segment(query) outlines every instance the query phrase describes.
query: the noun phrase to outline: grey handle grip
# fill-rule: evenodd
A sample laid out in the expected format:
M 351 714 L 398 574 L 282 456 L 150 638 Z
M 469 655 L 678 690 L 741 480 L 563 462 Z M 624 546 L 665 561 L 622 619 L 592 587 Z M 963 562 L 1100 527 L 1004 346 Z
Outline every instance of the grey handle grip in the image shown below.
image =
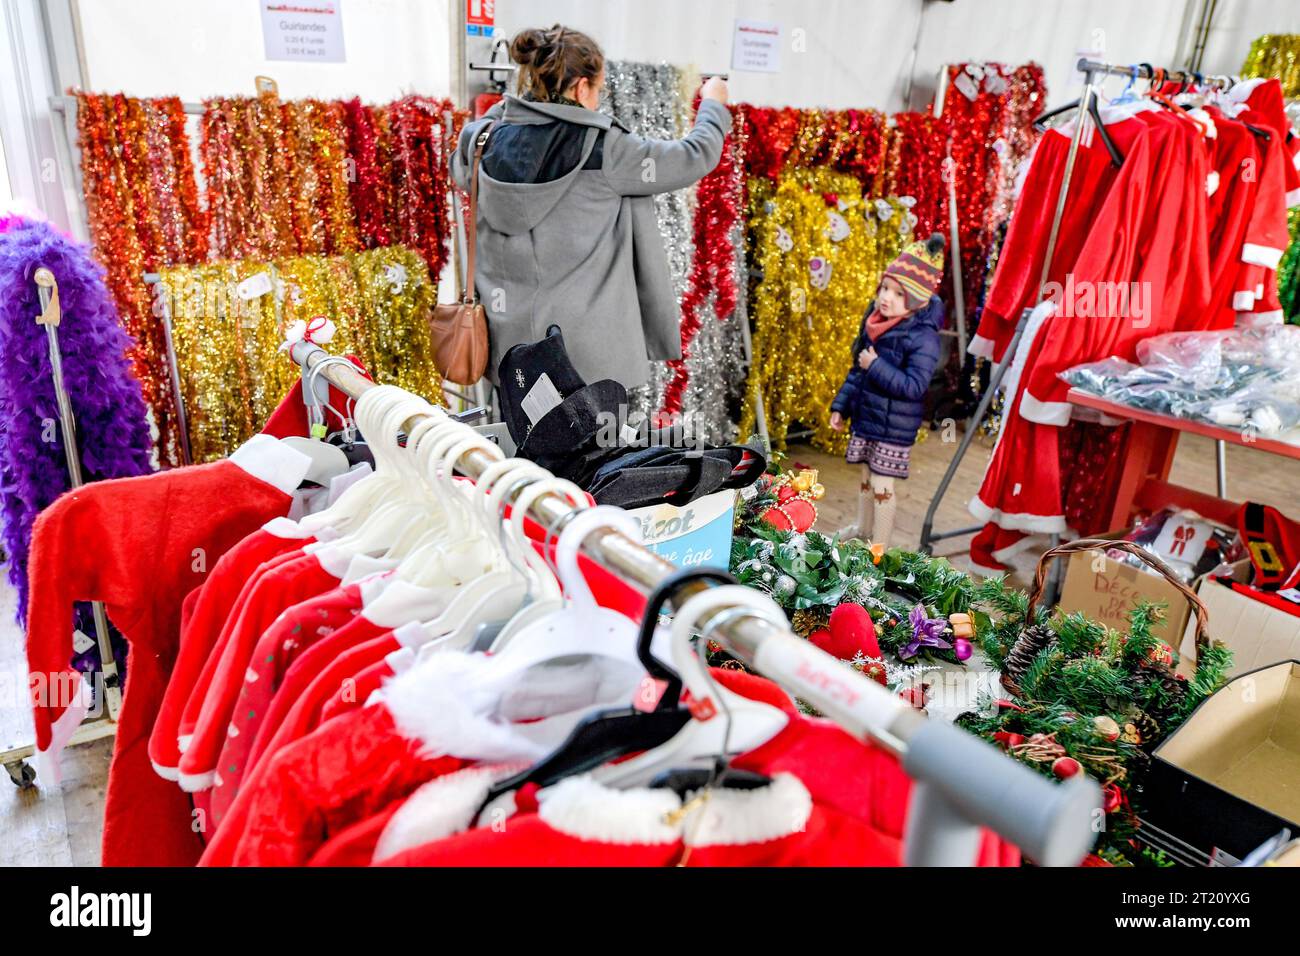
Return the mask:
M 1020 848 L 1024 854 L 1042 866 L 1073 866 L 1081 863 L 1096 839 L 1096 825 L 1102 818 L 1102 794 L 1098 783 L 1082 774 L 1058 784 L 1013 761 L 995 747 L 950 724 L 928 719 L 909 734 L 902 765 L 924 791 L 914 800 L 908 822 L 907 846 L 915 845 L 918 865 L 952 864 L 940 848 L 946 833 L 954 848 L 966 852 L 969 836 L 957 832 L 962 823 L 983 824 Z M 972 865 L 973 858 L 957 865 Z

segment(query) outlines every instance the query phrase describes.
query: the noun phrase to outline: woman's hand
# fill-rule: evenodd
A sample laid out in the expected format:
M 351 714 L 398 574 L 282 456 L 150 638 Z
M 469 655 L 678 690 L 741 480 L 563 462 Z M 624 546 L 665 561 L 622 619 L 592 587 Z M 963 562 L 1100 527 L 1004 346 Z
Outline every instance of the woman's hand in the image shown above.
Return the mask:
M 845 419 L 839 412 L 832 412 L 830 419 L 830 425 L 833 431 L 839 432 L 844 430 L 845 424 Z
M 867 370 L 877 358 L 877 354 L 873 348 L 868 348 L 860 352 L 858 358 L 858 364 L 861 369 Z
M 715 100 L 723 104 L 727 104 L 729 93 L 727 83 L 720 77 L 714 76 L 707 79 L 703 85 L 701 93 L 702 98 Z

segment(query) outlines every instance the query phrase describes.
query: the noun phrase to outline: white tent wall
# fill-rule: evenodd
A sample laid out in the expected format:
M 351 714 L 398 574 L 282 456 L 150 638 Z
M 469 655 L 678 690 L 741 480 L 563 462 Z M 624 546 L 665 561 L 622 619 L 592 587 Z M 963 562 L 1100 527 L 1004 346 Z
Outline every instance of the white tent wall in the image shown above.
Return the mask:
M 1254 39 L 1265 33 L 1300 33 L 1300 0 L 1218 0 L 1202 64 L 1203 72 L 1234 74 L 1239 71 Z
M 523 27 L 560 23 L 592 33 L 612 59 L 670 62 L 712 71 L 729 71 L 734 99 L 761 105 L 808 107 L 870 107 L 890 111 L 925 106 L 941 64 L 972 60 L 1019 64 L 1033 59 L 1043 65 L 1053 103 L 1069 98 L 1079 51 L 1099 51 L 1111 62 L 1146 61 L 1170 67 L 1182 65 L 1191 53 L 1193 29 L 1203 0 L 866 0 L 831 0 L 815 4 L 797 0 L 512 0 L 496 0 L 497 27 L 506 37 Z M 1299 0 L 1219 0 L 1203 68 L 1207 73 L 1238 71 L 1254 36 L 1273 32 L 1300 32 Z M 730 71 L 733 25 L 736 18 L 779 22 L 784 33 L 779 74 Z M 791 49 L 793 29 L 803 29 L 804 52 Z
M 341 0 L 341 11 L 346 61 L 341 63 L 300 63 L 265 60 L 260 5 L 256 0 L 79 0 L 85 88 L 97 91 L 121 91 L 134 96 L 176 95 L 194 102 L 215 95 L 252 95 L 254 75 L 265 74 L 277 80 L 282 97 L 361 98 L 370 102 L 383 102 L 413 92 L 442 97 L 452 94 L 451 0 Z

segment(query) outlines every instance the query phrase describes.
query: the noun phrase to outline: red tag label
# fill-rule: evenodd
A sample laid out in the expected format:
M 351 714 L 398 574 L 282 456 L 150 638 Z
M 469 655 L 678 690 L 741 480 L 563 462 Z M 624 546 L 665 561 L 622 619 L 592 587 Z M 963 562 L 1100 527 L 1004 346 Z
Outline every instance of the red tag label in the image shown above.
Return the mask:
M 717 710 L 711 698 L 704 698 L 700 700 L 691 700 L 688 704 L 688 708 L 694 719 L 701 722 L 704 722 L 716 716 Z
M 645 713 L 653 712 L 667 687 L 667 682 L 647 675 L 642 679 L 635 692 L 633 704 L 634 709 Z

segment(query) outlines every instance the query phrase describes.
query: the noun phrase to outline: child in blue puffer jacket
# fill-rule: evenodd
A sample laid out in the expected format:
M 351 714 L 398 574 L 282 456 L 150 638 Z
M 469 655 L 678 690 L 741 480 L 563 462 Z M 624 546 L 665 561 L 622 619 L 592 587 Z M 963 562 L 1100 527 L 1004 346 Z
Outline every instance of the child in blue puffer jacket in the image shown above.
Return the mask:
M 850 422 L 851 436 L 845 459 L 863 466 L 857 522 L 841 530 L 841 539 L 863 538 L 888 548 L 897 507 L 894 482 L 908 477 L 911 448 L 924 418 L 924 398 L 940 357 L 940 329 L 945 318 L 942 302 L 935 294 L 943 275 L 944 236 L 935 232 L 927 242 L 913 242 L 885 270 L 875 302 L 869 306 L 853 348 L 854 363 L 831 406 L 831 427 L 839 432 Z

